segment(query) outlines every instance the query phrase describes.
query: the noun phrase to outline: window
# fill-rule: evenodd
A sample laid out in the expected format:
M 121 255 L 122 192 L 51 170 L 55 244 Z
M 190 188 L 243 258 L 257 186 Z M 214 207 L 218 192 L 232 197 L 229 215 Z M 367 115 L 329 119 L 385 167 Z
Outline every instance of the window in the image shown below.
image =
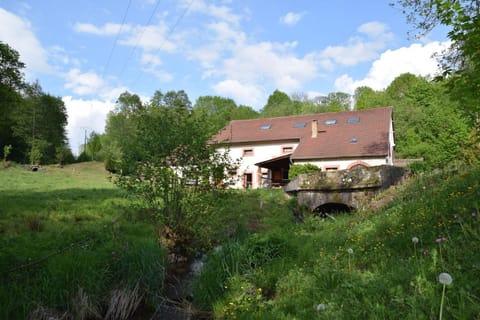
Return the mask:
M 354 137 L 354 138 L 351 139 L 351 143 L 357 143 L 358 141 L 358 139 Z
M 263 125 L 259 128 L 263 130 L 267 130 L 271 128 L 271 125 L 270 124 L 267 124 Z
M 337 120 L 333 119 L 329 119 L 331 120 L 326 120 L 324 123 L 327 125 L 333 125 L 337 123 Z
M 289 153 L 293 152 L 293 147 L 291 146 L 286 146 L 282 147 L 282 152 L 285 153 Z
M 246 148 L 245 150 L 244 148 L 242 153 L 244 157 L 247 156 L 252 156 L 254 155 L 253 148 Z
M 336 171 L 338 170 L 338 166 L 326 166 L 325 169 L 325 171 Z
M 306 127 L 306 122 L 301 122 L 294 124 L 294 128 L 302 128 Z
M 359 117 L 351 117 L 353 118 L 349 118 L 347 121 L 347 123 L 352 124 L 360 123 L 358 122 L 360 121 Z

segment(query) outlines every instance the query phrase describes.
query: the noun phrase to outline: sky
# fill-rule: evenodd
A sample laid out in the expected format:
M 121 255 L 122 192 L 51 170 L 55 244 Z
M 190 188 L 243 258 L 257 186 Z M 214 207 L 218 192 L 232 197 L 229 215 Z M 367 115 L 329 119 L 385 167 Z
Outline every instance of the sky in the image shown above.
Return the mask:
M 439 70 L 433 54 L 448 46 L 446 31 L 440 28 L 419 39 L 409 34 L 413 29 L 399 9 L 389 5 L 392 0 L 163 0 L 88 0 L 76 1 L 54 0 L 0 0 L 0 40 L 19 52 L 21 61 L 26 64 L 25 77 L 28 82 L 38 81 L 46 93 L 63 98 L 68 114 L 67 134 L 72 151 L 77 154 L 86 132 L 104 133 L 106 115 L 112 110 L 119 95 L 126 91 L 137 94 L 146 101 L 157 91 L 184 90 L 194 104 L 198 97 L 210 95 L 231 98 L 239 105 L 247 105 L 260 111 L 276 88 L 288 94 L 307 93 L 311 98 L 339 91 L 352 94 L 358 86 L 368 86 L 376 90 L 384 90 L 396 76 L 406 72 L 424 76 L 434 76 Z

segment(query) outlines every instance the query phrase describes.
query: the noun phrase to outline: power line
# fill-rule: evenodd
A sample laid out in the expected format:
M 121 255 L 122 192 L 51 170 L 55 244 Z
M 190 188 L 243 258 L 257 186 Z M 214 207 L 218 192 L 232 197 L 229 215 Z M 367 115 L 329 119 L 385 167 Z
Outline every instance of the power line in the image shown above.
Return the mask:
M 157 0 L 156 4 L 153 11 L 148 20 L 146 25 L 143 29 L 140 35 L 137 39 L 136 43 L 130 54 L 130 55 L 125 62 L 125 63 L 122 68 L 119 75 L 119 77 L 120 79 L 129 61 L 133 56 L 137 48 L 140 41 L 141 40 L 146 29 L 150 24 L 152 19 L 156 12 L 158 8 L 160 1 L 161 0 Z
M 102 74 L 102 80 L 108 68 L 115 49 L 120 35 L 122 31 L 124 25 L 131 5 L 132 0 L 129 0 L 128 4 L 126 9 L 122 20 L 121 25 L 118 31 L 114 42 L 112 47 L 108 58 Z
M 190 9 L 191 6 L 195 0 L 191 0 L 180 16 L 179 16 L 174 24 L 170 29 L 168 32 L 166 37 L 162 44 L 154 53 L 155 54 L 159 54 L 165 43 L 170 37 L 173 33 L 181 21 Z M 132 84 L 132 88 L 137 82 L 141 78 L 142 74 L 140 71 L 137 77 Z

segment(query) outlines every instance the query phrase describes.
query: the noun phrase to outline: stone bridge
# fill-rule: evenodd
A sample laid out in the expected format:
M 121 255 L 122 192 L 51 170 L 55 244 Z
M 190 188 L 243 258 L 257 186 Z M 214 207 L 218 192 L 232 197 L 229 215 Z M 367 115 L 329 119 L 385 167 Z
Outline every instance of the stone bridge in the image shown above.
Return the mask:
M 309 174 L 301 174 L 283 188 L 290 195 L 296 196 L 299 204 L 308 207 L 312 211 L 328 213 L 338 211 L 345 211 L 349 212 L 360 208 L 369 202 L 378 193 L 386 189 L 392 185 L 399 184 L 407 172 L 404 168 L 387 165 L 372 167 L 365 167 L 361 166 L 346 170 L 320 172 Z

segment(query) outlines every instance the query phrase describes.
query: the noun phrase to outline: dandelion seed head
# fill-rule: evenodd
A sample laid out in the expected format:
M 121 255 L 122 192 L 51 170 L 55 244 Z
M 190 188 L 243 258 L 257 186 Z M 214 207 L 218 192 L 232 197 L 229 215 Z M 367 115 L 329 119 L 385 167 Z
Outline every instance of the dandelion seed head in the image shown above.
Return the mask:
M 412 242 L 415 243 L 415 244 L 419 242 L 419 239 L 416 237 L 412 237 Z
M 353 254 L 353 249 L 352 248 L 348 248 L 347 251 L 349 254 Z
M 321 303 L 319 304 L 318 304 L 316 308 L 317 312 L 320 312 L 325 310 L 326 308 L 325 304 Z
M 449 285 L 451 284 L 453 280 L 451 276 L 447 273 L 441 273 L 438 278 L 440 283 L 445 285 Z

